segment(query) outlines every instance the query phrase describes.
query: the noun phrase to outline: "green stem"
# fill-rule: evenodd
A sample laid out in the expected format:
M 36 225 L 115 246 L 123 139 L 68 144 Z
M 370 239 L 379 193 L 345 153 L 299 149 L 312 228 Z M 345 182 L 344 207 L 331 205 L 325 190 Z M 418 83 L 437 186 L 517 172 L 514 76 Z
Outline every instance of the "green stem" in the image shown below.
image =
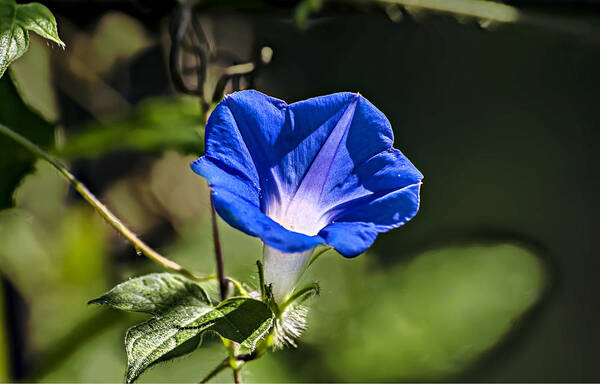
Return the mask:
M 284 301 L 284 303 L 280 305 L 280 312 L 283 313 L 287 307 L 296 301 L 303 296 L 309 294 L 313 294 L 318 295 L 320 289 L 318 283 L 312 283 L 296 291 Z
M 140 239 L 130 230 L 92 193 L 88 190 L 86 186 L 82 183 L 62 164 L 59 161 L 23 136 L 0 123 L 0 132 L 14 140 L 30 151 L 48 162 L 58 170 L 73 186 L 86 201 L 114 228 L 133 244 L 137 251 L 142 253 L 155 262 L 172 271 L 193 279 L 197 280 L 201 278 L 174 262 L 164 257 L 150 247 Z
M 241 369 L 233 369 L 233 375 L 234 383 L 236 384 L 240 384 L 242 383 L 241 376 Z
M 266 298 L 266 293 L 264 275 L 264 269 L 263 265 L 260 260 L 256 260 L 258 261 L 256 262 L 258 271 L 259 281 L 261 296 L 261 300 L 264 302 Z
M 227 357 L 216 367 L 203 379 L 199 382 L 202 383 L 206 383 L 222 371 L 230 366 L 229 363 L 229 357 Z
M 236 383 L 240 383 L 240 371 L 243 365 L 243 361 L 238 362 L 237 356 L 238 344 L 235 343 L 227 339 L 221 338 L 224 345 L 228 353 L 228 363 L 233 372 L 234 382 Z
M 240 282 L 230 277 L 227 276 L 226 275 L 225 280 L 233 284 L 238 290 L 242 296 L 246 297 L 250 296 L 249 295 L 248 291 L 244 288 Z
M 220 239 L 218 226 L 217 217 L 211 193 L 209 192 L 210 205 L 213 242 L 214 249 L 216 262 L 217 272 L 219 283 L 220 296 L 222 301 L 227 298 L 228 284 L 225 274 L 224 263 Z

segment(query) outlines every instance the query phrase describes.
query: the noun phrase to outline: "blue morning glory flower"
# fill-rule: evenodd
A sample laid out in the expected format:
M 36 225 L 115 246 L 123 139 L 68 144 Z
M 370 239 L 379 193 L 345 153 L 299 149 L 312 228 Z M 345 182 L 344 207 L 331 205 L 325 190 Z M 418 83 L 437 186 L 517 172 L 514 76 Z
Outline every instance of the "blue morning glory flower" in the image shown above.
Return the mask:
M 313 250 L 319 244 L 330 245 L 347 258 L 357 256 L 371 246 L 378 234 L 403 225 L 417 213 L 422 175 L 400 151 L 392 148 L 393 136 L 390 124 L 382 112 L 357 93 L 338 93 L 289 104 L 256 91 L 241 91 L 229 95 L 215 108 L 208 121 L 205 133 L 205 155 L 191 164 L 192 169 L 209 181 L 216 211 L 227 223 L 249 235 L 261 238 L 265 245 L 264 260 L 266 282 L 271 283 L 276 298 L 281 299 L 288 295 L 307 265 Z

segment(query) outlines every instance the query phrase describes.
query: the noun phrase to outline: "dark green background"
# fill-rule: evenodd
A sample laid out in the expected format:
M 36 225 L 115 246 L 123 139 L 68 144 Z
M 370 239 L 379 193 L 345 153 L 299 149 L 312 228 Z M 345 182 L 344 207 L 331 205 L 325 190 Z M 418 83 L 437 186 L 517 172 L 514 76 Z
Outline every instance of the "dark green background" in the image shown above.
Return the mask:
M 501 25 L 486 30 L 473 20 L 461 22 L 449 16 L 427 14 L 393 23 L 380 8 L 336 7 L 312 16 L 303 29 L 296 26 L 288 3 L 282 1 L 249 11 L 203 9 L 203 20 L 213 25 L 216 44 L 249 61 L 265 44 L 274 50 L 273 60 L 254 76 L 255 88 L 289 102 L 338 91 L 358 91 L 386 114 L 395 131 L 395 144 L 425 175 L 420 213 L 407 226 L 380 236 L 370 253 L 350 262 L 334 258 L 314 268 L 332 268 L 330 286 L 326 269 L 316 273 L 323 287 L 322 304 L 315 304 L 314 331 L 298 350 L 285 350 L 256 368 L 256 380 L 330 381 L 349 379 L 334 368 L 335 347 L 314 341 L 321 335 L 333 334 L 381 303 L 357 295 L 355 313 L 329 307 L 335 301 L 353 300 L 355 292 L 336 291 L 340 286 L 371 291 L 388 305 L 380 314 L 392 326 L 401 302 L 385 288 L 398 283 L 398 290 L 443 286 L 435 277 L 456 278 L 449 286 L 466 283 L 480 271 L 469 256 L 453 265 L 452 250 L 446 265 L 441 257 L 427 268 L 436 271 L 414 285 L 400 272 L 418 265 L 422 251 L 444 249 L 446 245 L 512 242 L 534 251 L 545 268 L 545 291 L 520 319 L 507 315 L 510 331 L 471 362 L 459 362 L 448 373 L 413 376 L 373 361 L 371 370 L 386 371 L 379 376 L 365 369 L 358 378 L 491 381 L 599 381 L 597 350 L 600 340 L 600 283 L 596 240 L 600 231 L 597 197 L 600 193 L 598 152 L 600 84 L 600 35 L 584 27 L 587 22 L 599 23 L 600 14 L 595 6 L 576 4 L 564 8 L 548 5 L 533 10 L 568 15 L 576 33 L 556 30 L 553 26 Z M 38 219 L 48 228 L 60 227 L 66 244 L 82 238 L 78 245 L 56 247 L 66 260 L 58 276 L 41 273 L 29 287 L 14 265 L 41 265 L 29 259 L 27 240 L 3 255 L 4 291 L 13 379 L 42 378 L 49 381 L 118 380 L 125 356 L 116 354 L 126 326 L 141 319 L 121 316 L 84 307 L 83 303 L 118 281 L 153 269 L 91 214 L 72 191 L 61 196 L 59 179 L 42 167 L 38 180 L 25 190 L 48 207 L 39 208 L 25 197 L 17 201 L 19 209 L 47 215 Z M 57 85 L 58 119 L 67 137 L 76 142 L 78 133 L 111 127 L 122 132 L 136 128 L 135 135 L 83 140 L 64 152 L 76 174 L 100 195 L 125 179 L 143 188 L 164 148 L 183 148 L 192 153 L 201 149 L 188 130 L 173 140 L 168 130 L 195 126 L 195 102 L 139 110 L 126 124 L 98 125 L 78 100 Z M 173 4 L 90 3 L 85 5 L 49 0 L 47 5 L 55 11 L 68 50 L 51 54 L 70 56 L 69 48 L 77 34 L 91 34 L 106 11 L 119 11 L 140 22 L 153 43 L 142 51 L 121 59 L 101 77 L 133 105 L 149 97 L 174 95 L 166 63 L 165 25 Z M 153 225 L 143 226 L 147 216 L 120 211 L 134 227 L 139 223 L 144 239 L 180 262 L 210 274 L 212 265 L 208 224 L 179 228 L 163 216 L 164 206 L 150 204 Z M 223 226 L 226 261 L 234 276 L 244 280 L 260 251 L 260 245 Z M 223 354 L 210 349 L 184 362 L 153 369 L 149 381 L 197 380 Z M 52 302 L 57 323 L 73 325 L 66 335 L 33 343 L 45 329 L 32 318 L 51 292 L 58 293 Z M 519 274 L 519 264 L 499 265 L 492 279 L 507 291 L 506 300 L 520 295 L 510 291 L 510 273 Z M 53 82 L 70 81 L 60 61 L 52 59 Z M 9 237 L 30 219 L 12 219 L 0 231 Z M 384 334 L 382 344 L 392 356 L 403 341 Z M 492 325 L 478 317 L 468 319 L 473 334 Z M 121 208 L 145 200 L 136 191 L 122 198 Z M 185 181 L 178 175 L 163 186 L 168 190 Z M 161 128 L 150 138 L 143 135 L 145 126 Z M 435 305 L 424 302 L 421 307 L 431 309 L 436 320 Z M 371 361 L 358 350 L 356 361 Z M 67 316 L 83 316 L 81 324 Z
M 449 18 L 430 17 L 421 22 L 392 23 L 382 15 L 348 15 L 324 21 L 302 33 L 285 23 L 256 24 L 260 41 L 273 47 L 278 54 L 272 65 L 260 78 L 260 85 L 271 95 L 291 100 L 342 90 L 358 91 L 385 112 L 394 127 L 396 144 L 425 174 L 420 214 L 403 229 L 380 237 L 374 248 L 386 263 L 400 251 L 458 237 L 489 235 L 526 237 L 546 249 L 555 272 L 552 296 L 524 333 L 501 352 L 501 356 L 468 378 L 475 380 L 519 381 L 563 381 L 598 380 L 597 348 L 600 342 L 600 286 L 597 241 L 600 229 L 597 197 L 600 193 L 598 152 L 600 85 L 600 44 L 591 38 L 579 38 L 547 30 L 523 26 L 506 26 L 488 32 L 471 23 L 464 26 Z

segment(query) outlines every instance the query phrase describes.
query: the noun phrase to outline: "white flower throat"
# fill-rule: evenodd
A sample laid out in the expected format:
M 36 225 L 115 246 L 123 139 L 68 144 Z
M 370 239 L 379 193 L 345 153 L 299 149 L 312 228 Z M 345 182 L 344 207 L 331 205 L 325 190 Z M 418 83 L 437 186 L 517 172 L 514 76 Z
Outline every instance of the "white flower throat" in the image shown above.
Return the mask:
M 358 95 L 347 107 L 329 134 L 305 173 L 297 189 L 289 195 L 284 195 L 280 197 L 284 201 L 274 201 L 267 209 L 267 215 L 288 230 L 311 236 L 317 235 L 321 230 L 330 223 L 330 218 L 327 214 L 327 208 L 321 205 L 321 200 L 327 180 L 330 176 L 331 167 L 338 151 L 345 138 L 351 123 L 358 100 Z M 297 253 L 285 253 L 265 246 L 263 255 L 265 272 L 265 280 L 268 284 L 272 284 L 273 293 L 277 301 L 281 301 L 290 293 L 309 264 L 313 249 Z M 280 187 L 280 193 L 285 190 Z

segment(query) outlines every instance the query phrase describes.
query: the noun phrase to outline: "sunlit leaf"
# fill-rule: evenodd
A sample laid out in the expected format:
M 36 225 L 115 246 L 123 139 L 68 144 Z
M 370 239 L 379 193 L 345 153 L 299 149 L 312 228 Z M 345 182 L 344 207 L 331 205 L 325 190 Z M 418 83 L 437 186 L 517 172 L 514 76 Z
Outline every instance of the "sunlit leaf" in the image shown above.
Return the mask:
M 168 312 L 177 306 L 193 306 L 204 307 L 211 306 L 211 301 L 206 292 L 202 287 L 184 277 L 168 273 L 157 273 L 131 279 L 118 285 L 101 297 L 90 301 L 89 304 L 107 305 L 117 309 L 136 312 L 143 312 L 158 315 Z
M 209 327 L 213 308 L 208 305 L 204 306 L 178 307 L 162 316 L 154 318 L 130 328 L 127 332 L 125 341 L 128 363 L 126 378 L 128 382 L 134 382 L 147 368 L 178 348 L 191 339 L 199 335 Z
M 168 312 L 129 329 L 126 336 L 126 348 L 128 359 L 127 381 L 132 382 L 147 368 L 157 362 L 163 361 L 164 355 L 171 354 L 174 358 L 193 351 L 197 341 L 193 339 L 207 331 L 213 331 L 230 340 L 240 343 L 252 343 L 248 339 L 262 337 L 262 333 L 257 335 L 255 331 L 264 328 L 265 323 L 270 324 L 272 314 L 262 302 L 256 300 L 243 298 L 232 298 L 223 302 L 216 307 L 198 305 L 194 306 L 179 306 Z M 179 348 L 183 348 L 191 339 L 192 347 L 173 353 Z
M 17 59 L 25 53 L 29 44 L 29 38 L 28 31 L 32 31 L 47 39 L 53 41 L 62 46 L 64 46 L 58 35 L 56 21 L 52 13 L 43 5 L 39 3 L 18 4 L 13 0 L 0 0 L 0 78 L 11 62 Z
M 214 307 L 205 290 L 195 282 L 173 274 L 153 274 L 130 280 L 117 286 L 103 296 L 90 302 L 130 311 L 151 313 L 155 316 L 143 323 L 136 325 L 128 330 L 125 341 L 128 360 L 127 381 L 132 382 L 149 367 L 154 364 L 190 353 L 199 345 L 202 335 L 207 331 L 214 331 L 223 337 L 251 348 L 269 330 L 272 320 L 272 313 L 265 304 L 257 300 L 240 297 L 229 298 Z

